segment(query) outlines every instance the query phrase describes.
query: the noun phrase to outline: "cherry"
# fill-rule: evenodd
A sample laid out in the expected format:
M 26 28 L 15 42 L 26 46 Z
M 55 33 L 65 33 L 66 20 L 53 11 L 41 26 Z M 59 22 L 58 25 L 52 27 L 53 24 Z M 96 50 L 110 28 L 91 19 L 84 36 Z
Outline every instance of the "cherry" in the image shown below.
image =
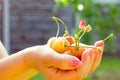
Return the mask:
M 82 29 L 86 26 L 86 21 L 82 19 L 81 19 L 79 23 L 79 28 Z

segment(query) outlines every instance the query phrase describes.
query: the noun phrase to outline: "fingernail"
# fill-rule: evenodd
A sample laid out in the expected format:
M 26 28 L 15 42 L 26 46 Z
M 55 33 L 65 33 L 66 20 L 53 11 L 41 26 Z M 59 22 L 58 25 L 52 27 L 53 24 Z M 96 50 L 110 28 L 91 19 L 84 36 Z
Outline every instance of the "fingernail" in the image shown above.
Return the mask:
M 79 60 L 77 59 L 73 59 L 72 64 L 73 66 L 77 66 L 79 64 Z

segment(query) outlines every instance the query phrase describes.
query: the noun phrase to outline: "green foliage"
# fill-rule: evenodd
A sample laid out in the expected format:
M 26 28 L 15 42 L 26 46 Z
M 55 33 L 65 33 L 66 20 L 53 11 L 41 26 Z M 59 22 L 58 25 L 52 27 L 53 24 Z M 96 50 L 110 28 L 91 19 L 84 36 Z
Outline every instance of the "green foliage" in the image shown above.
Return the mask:
M 57 6 L 61 7 L 65 7 L 68 6 L 68 0 L 55 0 L 55 1 L 57 5 Z
M 107 80 L 105 79 L 112 80 L 119 80 L 120 78 L 119 74 L 120 76 L 120 67 L 119 69 L 120 65 L 119 63 L 120 59 L 116 57 L 103 57 L 103 58 L 100 65 L 95 72 L 91 74 L 85 79 L 83 80 Z
M 93 0 L 55 0 L 58 1 L 58 2 L 56 2 L 59 7 L 60 8 L 66 7 L 70 5 L 72 8 L 74 12 L 77 16 L 78 20 L 83 19 L 85 19 L 89 25 L 90 24 L 92 26 L 93 30 L 88 34 L 84 37 L 83 42 L 84 43 L 88 44 L 93 43 L 97 40 L 103 39 L 108 35 L 111 33 L 114 33 L 114 37 L 106 42 L 105 42 L 107 46 L 105 48 L 105 52 L 108 53 L 114 53 L 116 50 L 118 46 L 116 42 L 116 38 L 118 34 L 119 36 L 120 30 L 119 25 L 120 27 L 120 21 L 119 23 L 120 19 L 120 4 L 115 4 L 117 3 L 112 4 L 98 3 L 93 2 Z M 85 7 L 84 8 L 82 11 L 78 10 L 78 5 L 81 4 Z M 75 28 L 75 33 L 78 29 L 79 28 Z M 59 1 L 62 1 L 64 2 L 62 2 L 58 5 Z M 64 6 L 63 6 L 66 2 L 67 4 Z M 78 27 L 77 25 L 76 27 Z
M 37 74 L 33 77 L 30 79 L 28 80 L 46 80 L 46 78 L 40 73 Z

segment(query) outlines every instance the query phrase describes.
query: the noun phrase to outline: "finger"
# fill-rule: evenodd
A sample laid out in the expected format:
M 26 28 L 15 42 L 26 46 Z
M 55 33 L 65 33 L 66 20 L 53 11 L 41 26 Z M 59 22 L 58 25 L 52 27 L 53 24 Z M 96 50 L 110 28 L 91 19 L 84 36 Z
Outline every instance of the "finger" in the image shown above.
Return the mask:
M 65 54 L 71 55 L 73 54 L 69 51 L 67 51 L 62 54 Z
M 94 53 L 92 54 L 95 54 L 95 58 L 90 70 L 90 72 L 94 72 L 96 69 L 100 64 L 102 56 L 102 53 L 100 51 L 94 50 Z
M 102 47 L 100 48 L 104 49 L 104 41 L 102 40 L 100 40 L 94 43 L 96 44 L 93 44 L 97 47 Z
M 95 47 L 96 46 L 102 51 L 95 50 L 94 48 L 94 52 L 95 56 L 96 56 L 93 64 L 90 71 L 91 72 L 95 71 L 95 69 L 99 66 L 101 61 L 102 55 L 104 48 L 104 41 L 102 40 L 98 41 L 95 43 Z
M 93 49 L 86 49 L 82 55 L 81 60 L 82 64 L 80 73 L 82 73 L 79 75 L 83 75 L 83 78 L 87 77 L 87 76 L 89 73 L 91 67 L 95 58 L 95 55 L 91 53 L 93 53 Z
M 70 54 L 66 52 L 65 54 L 53 53 L 55 55 L 49 56 L 49 63 L 48 67 L 55 67 L 62 70 L 69 70 L 73 69 L 78 68 L 79 64 L 80 66 L 80 61 L 77 57 L 69 55 L 67 54 Z

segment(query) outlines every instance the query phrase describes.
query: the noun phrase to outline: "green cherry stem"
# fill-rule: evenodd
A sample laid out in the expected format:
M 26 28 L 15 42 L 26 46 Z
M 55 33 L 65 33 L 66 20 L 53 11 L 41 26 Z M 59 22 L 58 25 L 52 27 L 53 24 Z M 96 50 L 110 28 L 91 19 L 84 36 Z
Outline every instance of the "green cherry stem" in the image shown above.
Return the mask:
M 89 48 L 96 49 L 100 51 L 102 50 L 98 48 L 98 47 L 90 45 L 84 45 L 86 46 L 81 45 L 83 46 L 79 46 L 79 48 Z M 65 47 L 76 47 L 74 46 L 66 46 L 65 44 Z
M 79 40 L 83 37 L 86 32 L 86 31 L 85 29 L 79 38 Z
M 64 27 L 66 32 L 67 32 L 68 35 L 70 35 L 70 34 L 66 25 L 64 22 L 64 21 L 57 17 L 53 16 L 56 20 L 60 21 Z
M 75 44 L 75 50 L 73 54 L 74 55 L 75 55 L 79 48 L 79 39 L 78 34 L 74 34 Z
M 89 48 L 96 49 L 100 51 L 102 50 L 98 48 L 98 47 L 90 45 L 86 45 L 84 46 L 79 46 L 79 48 Z M 69 46 L 65 45 L 65 47 L 76 47 L 74 46 Z M 74 54 L 72 55 L 75 55 L 75 51 Z
M 78 33 L 78 36 L 80 36 L 80 35 L 83 31 L 81 29 Z
M 110 35 L 106 37 L 103 41 L 105 42 L 107 40 L 114 35 L 113 34 L 112 32 Z
M 59 35 L 60 30 L 60 26 L 58 21 L 53 15 L 52 19 L 56 22 L 58 29 L 57 30 L 56 37 L 60 36 Z
M 102 51 L 100 49 L 95 46 L 89 45 L 85 45 L 87 46 L 80 46 L 78 47 L 85 48 L 89 48 L 96 49 L 100 51 Z
M 79 45 L 78 40 L 76 40 L 75 45 L 75 50 L 73 54 L 74 55 L 76 55 L 77 50 L 78 52 Z

